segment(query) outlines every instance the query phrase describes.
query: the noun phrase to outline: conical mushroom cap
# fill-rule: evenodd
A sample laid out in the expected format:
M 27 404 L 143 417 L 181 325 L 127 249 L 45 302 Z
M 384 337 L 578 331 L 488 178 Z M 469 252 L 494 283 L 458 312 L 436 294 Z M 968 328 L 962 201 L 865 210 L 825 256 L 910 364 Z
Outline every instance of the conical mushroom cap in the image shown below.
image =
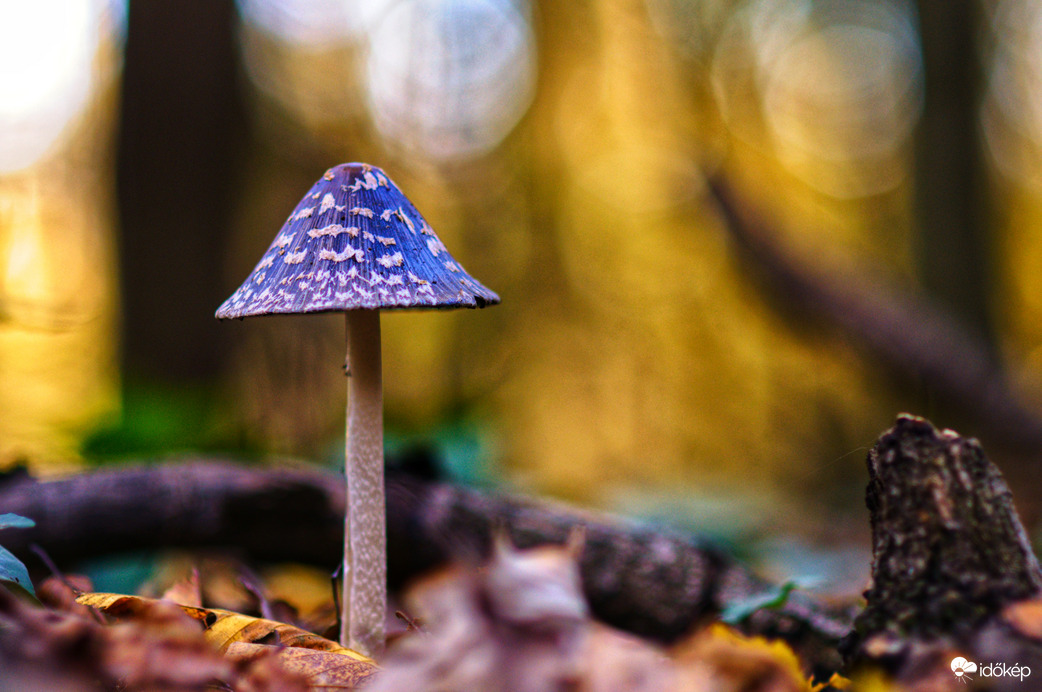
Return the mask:
M 367 164 L 349 163 L 330 168 L 295 208 L 265 254 L 244 283 L 217 309 L 216 318 L 226 319 L 269 314 L 286 314 L 365 309 L 482 307 L 500 302 L 498 296 L 464 271 L 410 201 L 380 169 Z

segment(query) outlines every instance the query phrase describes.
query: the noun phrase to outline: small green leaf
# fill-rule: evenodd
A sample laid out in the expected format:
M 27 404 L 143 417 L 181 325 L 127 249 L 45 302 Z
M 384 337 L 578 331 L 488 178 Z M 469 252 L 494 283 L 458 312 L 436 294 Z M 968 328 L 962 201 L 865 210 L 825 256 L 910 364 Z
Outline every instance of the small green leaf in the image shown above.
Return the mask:
M 720 618 L 725 624 L 735 625 L 740 623 L 762 608 L 775 609 L 784 605 L 792 590 L 800 586 L 799 581 L 791 580 L 758 594 L 728 604 L 721 612 Z
M 35 526 L 35 522 L 31 519 L 11 513 L 0 514 L 0 529 L 11 528 L 31 528 Z
M 24 564 L 8 550 L 0 546 L 0 584 L 7 586 L 12 585 L 28 593 L 35 599 L 36 597 L 33 585 L 26 568 Z

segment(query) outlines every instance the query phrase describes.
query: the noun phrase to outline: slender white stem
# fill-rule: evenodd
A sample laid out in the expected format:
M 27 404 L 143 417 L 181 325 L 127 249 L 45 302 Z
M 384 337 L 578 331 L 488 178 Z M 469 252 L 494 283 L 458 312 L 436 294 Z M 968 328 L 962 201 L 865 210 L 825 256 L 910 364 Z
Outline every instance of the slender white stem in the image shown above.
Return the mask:
M 347 503 L 345 527 L 344 589 L 342 601 L 341 644 L 370 656 L 381 655 L 385 644 L 386 578 L 386 526 L 384 482 L 382 381 L 379 312 L 375 310 L 347 311 L 348 399 L 346 455 Z

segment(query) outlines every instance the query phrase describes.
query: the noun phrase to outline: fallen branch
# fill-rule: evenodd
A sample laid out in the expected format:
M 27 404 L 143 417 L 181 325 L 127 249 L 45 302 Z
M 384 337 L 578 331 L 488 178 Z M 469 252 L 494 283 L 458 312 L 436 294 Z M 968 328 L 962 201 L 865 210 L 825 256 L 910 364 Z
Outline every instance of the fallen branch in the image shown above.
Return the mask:
M 989 443 L 1014 451 L 1036 453 L 1042 449 L 1042 414 L 1028 405 L 1013 387 L 985 344 L 934 303 L 865 274 L 859 276 L 819 269 L 786 250 L 777 239 L 780 235 L 766 218 L 742 200 L 722 176 L 710 179 L 709 188 L 729 235 L 775 293 L 785 296 L 804 315 L 837 328 L 904 377 L 926 386 L 939 400 L 968 416 L 987 436 Z
M 0 508 L 35 519 L 36 528 L 4 535 L 5 546 L 32 564 L 28 546 L 37 542 L 61 565 L 109 553 L 174 547 L 235 549 L 248 558 L 273 561 L 299 561 L 332 568 L 340 561 L 344 485 L 338 476 L 306 468 L 276 469 L 197 460 L 94 472 L 49 482 L 14 476 L 0 482 Z M 672 642 L 718 614 L 726 605 L 760 595 L 773 589 L 722 552 L 689 536 L 562 507 L 393 474 L 387 483 L 390 580 L 395 587 L 452 559 L 475 559 L 487 553 L 492 528 L 503 526 L 520 548 L 547 542 L 563 543 L 573 526 L 585 525 L 586 539 L 581 566 L 584 590 L 594 615 L 608 624 L 663 642 Z M 747 631 L 786 638 L 814 664 L 835 670 L 839 663 L 834 647 L 849 629 L 852 613 L 828 607 L 804 593 L 793 593 L 780 608 L 755 612 L 743 624 Z

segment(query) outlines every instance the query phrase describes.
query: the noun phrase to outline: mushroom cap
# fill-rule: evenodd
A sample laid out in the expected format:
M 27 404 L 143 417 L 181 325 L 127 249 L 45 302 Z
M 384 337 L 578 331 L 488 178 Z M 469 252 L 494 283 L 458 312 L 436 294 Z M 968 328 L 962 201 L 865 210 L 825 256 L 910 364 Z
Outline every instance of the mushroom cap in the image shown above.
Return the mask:
M 270 314 L 288 314 L 369 309 L 434 308 L 478 308 L 498 303 L 499 297 L 464 271 L 410 201 L 379 168 L 361 163 L 345 163 L 329 169 L 293 210 L 275 239 L 247 279 L 217 310 L 216 318 L 227 319 Z

